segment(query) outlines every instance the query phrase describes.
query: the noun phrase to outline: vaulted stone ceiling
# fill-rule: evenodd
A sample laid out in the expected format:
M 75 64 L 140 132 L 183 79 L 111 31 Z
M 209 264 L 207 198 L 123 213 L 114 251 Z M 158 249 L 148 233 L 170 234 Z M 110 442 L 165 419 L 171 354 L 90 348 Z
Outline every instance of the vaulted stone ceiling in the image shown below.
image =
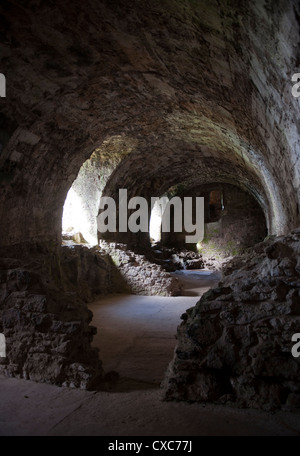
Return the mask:
M 130 150 L 118 163 L 107 185 L 107 193 L 114 192 L 118 187 L 127 188 L 132 194 L 157 196 L 172 185 L 185 181 L 192 186 L 214 182 L 233 182 L 245 188 L 259 200 L 265 211 L 270 233 L 282 234 L 299 224 L 300 178 L 299 101 L 291 95 L 291 76 L 300 68 L 299 28 L 300 9 L 297 1 L 236 1 L 122 0 L 51 1 L 27 0 L 16 2 L 3 0 L 0 5 L 1 19 L 0 70 L 7 78 L 7 98 L 1 98 L 1 154 L 0 245 L 4 247 L 25 242 L 48 241 L 60 242 L 62 209 L 66 194 L 84 161 L 97 149 L 106 153 L 104 142 L 118 136 L 131 145 Z M 115 140 L 112 157 L 122 156 L 122 150 Z

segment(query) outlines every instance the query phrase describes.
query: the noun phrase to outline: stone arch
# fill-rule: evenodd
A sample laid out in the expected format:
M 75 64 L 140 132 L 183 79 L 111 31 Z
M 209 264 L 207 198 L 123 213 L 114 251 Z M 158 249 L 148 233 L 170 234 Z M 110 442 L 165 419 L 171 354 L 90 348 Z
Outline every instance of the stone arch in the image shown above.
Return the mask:
M 50 343 L 57 328 L 62 328 L 60 350 L 52 357 L 46 350 L 32 354 L 29 350 L 32 340 L 27 337 L 24 357 L 15 355 L 19 363 L 14 374 L 45 381 L 86 386 L 100 364 L 90 346 L 93 331 L 89 326 L 91 316 L 82 302 L 73 308 L 63 287 L 61 264 L 61 225 L 63 205 L 68 191 L 83 164 L 95 150 L 111 138 L 133 139 L 132 149 L 113 169 L 105 188 L 106 194 L 114 196 L 120 185 L 132 193 L 149 198 L 182 181 L 188 181 L 189 185 L 208 182 L 237 181 L 252 193 L 264 208 L 270 234 L 285 234 L 300 224 L 299 103 L 291 94 L 291 76 L 299 59 L 299 7 L 298 2 L 278 0 L 272 4 L 258 0 L 251 2 L 217 2 L 168 2 L 168 7 L 162 2 L 127 1 L 67 2 L 55 2 L 55 8 L 47 2 L 18 4 L 0 5 L 5 31 L 3 39 L 3 70 L 9 83 L 10 98 L 1 97 L 1 111 L 11 128 L 0 158 L 1 172 L 5 174 L 2 164 L 9 160 L 9 179 L 1 180 L 0 209 L 0 248 L 5 286 L 5 308 L 0 311 L 8 325 L 14 322 L 9 313 L 19 305 L 13 291 L 31 293 L 33 285 L 35 299 L 26 297 L 29 311 L 42 313 L 41 321 L 34 316 L 29 323 L 23 311 L 21 321 L 33 332 L 48 334 Z M 22 328 L 12 325 L 14 343 L 18 343 Z M 111 140 L 106 153 L 112 157 L 118 145 Z M 70 333 L 71 361 L 63 337 Z M 51 294 L 43 293 L 52 285 Z M 23 264 L 33 267 L 29 273 Z M 81 363 L 83 359 L 88 363 L 83 369 Z M 11 369 L 15 365 L 12 352 Z

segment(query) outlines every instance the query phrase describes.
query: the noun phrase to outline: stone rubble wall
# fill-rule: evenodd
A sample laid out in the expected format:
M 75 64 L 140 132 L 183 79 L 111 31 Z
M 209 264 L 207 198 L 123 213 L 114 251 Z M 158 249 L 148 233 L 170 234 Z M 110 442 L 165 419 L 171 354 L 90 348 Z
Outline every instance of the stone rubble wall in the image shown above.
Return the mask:
M 87 389 L 96 388 L 102 380 L 102 369 L 101 362 L 98 358 L 98 350 L 90 346 L 96 328 L 88 325 L 92 319 L 92 313 L 82 301 L 73 293 L 66 293 L 54 287 L 40 263 L 40 273 L 28 268 L 20 261 L 13 259 L 1 259 L 0 266 L 0 332 L 4 334 L 6 339 L 6 358 L 0 358 L 0 373 L 13 377 L 22 378 L 65 386 Z
M 292 335 L 300 332 L 300 228 L 285 237 L 272 238 L 256 246 L 252 252 L 245 256 L 237 257 L 224 268 L 224 279 L 220 286 L 210 290 L 201 297 L 196 306 L 187 310 L 182 316 L 183 321 L 178 328 L 177 336 L 178 342 L 173 359 L 169 366 L 164 383 L 166 399 L 206 402 L 228 403 L 246 407 L 261 408 L 270 410 L 282 407 L 295 408 L 300 407 L 300 359 L 292 356 Z
M 0 373 L 13 377 L 29 379 L 35 381 L 85 389 L 98 389 L 105 379 L 103 375 L 102 364 L 98 357 L 98 349 L 91 347 L 91 342 L 98 329 L 90 325 L 93 316 L 86 304 L 99 296 L 114 292 L 128 292 L 140 294 L 172 296 L 180 293 L 179 279 L 173 278 L 158 265 L 153 265 L 142 256 L 126 250 L 126 246 L 118 246 L 106 245 L 106 249 L 92 248 L 81 245 L 70 245 L 61 247 L 59 259 L 52 264 L 49 251 L 47 257 L 38 255 L 22 260 L 6 258 L 0 259 L 0 332 L 6 337 L 6 357 L 0 359 Z
M 63 281 L 65 291 L 76 293 L 82 299 L 86 302 L 92 302 L 97 296 L 104 295 L 114 292 L 115 288 L 112 278 L 113 276 L 113 266 L 109 255 L 95 247 L 91 248 L 87 246 L 72 243 L 72 244 L 62 246 L 60 262 Z
M 143 295 L 176 296 L 181 295 L 181 286 L 178 279 L 174 277 L 163 269 L 160 265 L 152 263 L 146 259 L 145 255 L 137 254 L 127 248 L 126 244 L 110 243 L 101 240 L 100 245 L 101 250 L 109 254 L 115 267 L 114 274 L 112 278 L 114 285 L 114 289 L 118 292 L 128 292 Z

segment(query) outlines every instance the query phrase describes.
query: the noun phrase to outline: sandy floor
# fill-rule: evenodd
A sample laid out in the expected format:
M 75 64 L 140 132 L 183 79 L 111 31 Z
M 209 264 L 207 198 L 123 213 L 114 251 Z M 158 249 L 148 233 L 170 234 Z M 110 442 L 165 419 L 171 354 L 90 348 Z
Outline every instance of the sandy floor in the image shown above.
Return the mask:
M 22 380 L 0 377 L 0 435 L 70 435 L 123 436 L 190 436 L 241 435 L 300 435 L 300 415 L 282 412 L 272 414 L 253 410 L 242 410 L 220 406 L 171 402 L 163 402 L 160 384 L 176 344 L 175 333 L 182 313 L 197 302 L 199 294 L 206 290 L 212 281 L 217 281 L 219 277 L 206 275 L 199 276 L 195 270 L 185 273 L 177 273 L 184 282 L 187 296 L 172 298 L 116 295 L 107 297 L 91 304 L 90 307 L 94 314 L 93 324 L 98 327 L 98 334 L 94 340 L 94 345 L 101 348 L 100 355 L 106 372 L 113 370 L 119 372 L 120 378 L 115 384 L 109 384 L 109 391 L 89 392 L 64 388 Z

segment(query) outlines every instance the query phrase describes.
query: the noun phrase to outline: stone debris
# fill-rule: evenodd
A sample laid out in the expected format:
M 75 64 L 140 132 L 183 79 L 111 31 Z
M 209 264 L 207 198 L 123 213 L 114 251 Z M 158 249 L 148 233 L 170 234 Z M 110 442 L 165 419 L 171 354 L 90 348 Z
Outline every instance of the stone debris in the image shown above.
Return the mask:
M 96 389 L 101 385 L 105 385 L 106 380 L 103 376 L 102 364 L 98 357 L 98 349 L 91 347 L 91 342 L 98 329 L 90 325 L 92 314 L 85 303 L 90 302 L 98 296 L 117 292 L 147 295 L 174 296 L 181 294 L 181 286 L 179 280 L 165 271 L 158 265 L 152 264 L 143 256 L 126 249 L 126 245 L 103 243 L 100 248 L 71 243 L 60 248 L 59 264 L 51 265 L 51 261 L 38 256 L 26 260 L 8 259 L 0 259 L 0 333 L 4 333 L 6 340 L 6 358 L 0 358 L 0 372 L 9 376 L 85 389 Z
M 201 254 L 190 250 L 184 249 L 165 247 L 155 244 L 152 248 L 151 255 L 148 257 L 154 262 L 161 265 L 165 270 L 169 272 L 173 272 L 180 269 L 205 269 L 205 263 Z
M 145 255 L 137 254 L 127 248 L 127 244 L 113 243 L 109 243 L 101 240 L 100 245 L 101 251 L 106 252 L 110 257 L 115 267 L 113 272 L 114 276 L 112 279 L 114 283 L 114 289 L 119 292 L 126 291 L 134 294 L 168 296 L 177 296 L 181 295 L 181 286 L 179 281 L 176 277 L 172 277 L 161 265 L 150 262 Z
M 42 263 L 37 265 L 40 269 L 40 273 L 25 267 L 19 260 L 9 259 L 1 259 L 0 266 L 0 300 L 1 304 L 0 323 L 0 332 L 6 336 L 6 358 L 0 358 L 0 373 L 13 377 L 29 379 L 35 381 L 85 389 L 96 388 L 102 378 L 102 364 L 98 357 L 98 350 L 90 346 L 96 328 L 88 325 L 92 319 L 92 314 L 83 301 L 77 298 L 75 293 L 64 293 L 52 284 L 43 267 Z
M 300 332 L 300 229 L 292 231 L 288 236 L 269 239 L 257 245 L 246 255 L 237 257 L 224 266 L 223 282 L 203 295 L 194 308 L 188 309 L 182 316 L 183 323 L 178 327 L 177 336 L 178 342 L 173 359 L 169 366 L 163 385 L 166 399 L 206 402 L 229 403 L 244 407 L 261 408 L 268 410 L 284 407 L 299 407 L 300 399 L 300 359 L 292 356 L 292 334 Z

